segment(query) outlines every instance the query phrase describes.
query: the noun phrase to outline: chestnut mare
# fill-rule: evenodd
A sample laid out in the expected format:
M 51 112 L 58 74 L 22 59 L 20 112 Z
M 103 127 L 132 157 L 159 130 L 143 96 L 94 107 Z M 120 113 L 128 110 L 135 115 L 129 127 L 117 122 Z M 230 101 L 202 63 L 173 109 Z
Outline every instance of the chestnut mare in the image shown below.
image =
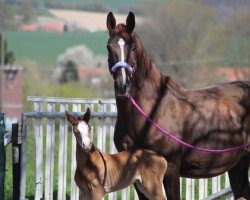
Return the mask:
M 250 191 L 248 177 L 248 173 L 250 161 L 250 147 L 235 151 L 224 153 L 212 153 L 200 151 L 185 147 L 166 136 L 145 119 L 132 104 L 127 96 L 130 95 L 147 115 L 162 128 L 181 140 L 198 147 L 209 149 L 226 149 L 250 143 L 250 81 L 239 81 L 211 86 L 203 89 L 195 90 L 188 90 L 179 86 L 169 77 L 161 73 L 152 62 L 145 50 L 137 34 L 133 31 L 135 26 L 135 19 L 134 14 L 130 12 L 126 20 L 126 24 L 120 24 L 116 25 L 116 21 L 111 11 L 107 17 L 107 27 L 109 31 L 109 39 L 107 44 L 109 69 L 114 80 L 114 85 L 118 114 L 114 136 L 114 141 L 116 146 L 119 151 L 136 147 L 150 149 L 164 156 L 168 162 L 168 169 L 163 182 L 166 193 L 169 200 L 180 199 L 180 186 L 179 177 L 200 178 L 206 178 L 215 176 L 228 171 L 231 185 L 235 198 L 244 198 L 250 200 Z M 147 199 L 144 195 L 137 191 L 140 199 Z
M 167 169 L 167 162 L 163 157 L 152 151 L 144 149 L 132 149 L 114 154 L 108 154 L 100 152 L 93 144 L 93 133 L 88 122 L 89 122 L 91 115 L 90 109 L 88 107 L 83 117 L 76 118 L 66 111 L 67 118 L 73 127 L 73 131 L 77 141 L 76 156 L 77 166 L 75 174 L 75 181 L 80 191 L 80 200 L 101 200 L 104 196 L 107 193 L 119 190 L 129 186 L 130 184 L 135 183 L 142 193 L 146 195 L 151 200 L 163 200 L 165 199 L 162 188 L 162 182 Z

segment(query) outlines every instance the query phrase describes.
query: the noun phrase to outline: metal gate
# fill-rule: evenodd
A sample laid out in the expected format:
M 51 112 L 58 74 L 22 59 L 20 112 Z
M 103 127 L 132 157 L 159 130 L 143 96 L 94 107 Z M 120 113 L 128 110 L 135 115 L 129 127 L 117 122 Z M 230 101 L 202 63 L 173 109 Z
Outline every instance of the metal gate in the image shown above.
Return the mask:
M 68 127 L 68 123 L 65 117 L 65 111 L 74 112 L 77 114 L 83 114 L 87 107 L 90 107 L 92 114 L 92 118 L 91 122 L 95 140 L 95 145 L 102 151 L 111 153 L 115 153 L 116 151 L 113 141 L 113 135 L 116 118 L 116 105 L 114 99 L 93 99 L 71 98 L 37 97 L 28 97 L 28 101 L 33 102 L 34 111 L 23 113 L 21 127 L 23 142 L 21 153 L 22 153 L 21 162 L 20 193 L 20 200 L 24 200 L 26 195 L 25 193 L 26 187 L 26 162 L 34 162 L 26 159 L 26 137 L 34 137 L 35 143 L 35 163 L 34 192 L 35 200 L 45 199 L 48 200 L 53 200 L 53 190 L 55 184 L 58 185 L 57 190 L 56 199 L 61 200 L 66 200 L 67 195 L 72 200 L 79 200 L 79 192 L 74 181 L 74 174 L 76 167 L 75 153 L 76 149 L 76 144 L 74 136 Z M 218 194 L 208 197 L 211 193 L 214 194 L 219 192 L 228 199 L 232 199 L 232 193 L 229 187 L 228 175 L 223 175 L 209 179 L 181 179 L 181 183 L 182 199 L 192 200 L 195 199 L 203 199 L 207 197 L 210 199 L 219 199 Z M 124 200 L 133 199 L 138 199 L 137 195 L 133 191 L 133 187 L 129 187 L 121 191 L 108 194 L 107 198 L 111 200 L 120 199 Z M 67 181 L 67 175 L 70 176 L 70 181 Z M 55 160 L 56 154 L 58 161 L 56 164 Z M 54 174 L 55 170 L 57 170 L 58 174 Z M 56 137 L 58 142 L 54 142 Z M 28 123 L 29 126 L 27 130 Z

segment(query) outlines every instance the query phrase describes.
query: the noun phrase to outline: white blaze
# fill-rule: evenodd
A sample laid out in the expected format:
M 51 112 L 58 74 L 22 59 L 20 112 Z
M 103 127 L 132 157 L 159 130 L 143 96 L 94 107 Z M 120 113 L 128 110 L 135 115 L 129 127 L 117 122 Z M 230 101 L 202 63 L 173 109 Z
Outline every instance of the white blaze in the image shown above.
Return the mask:
M 90 147 L 91 143 L 91 139 L 90 137 L 88 125 L 84 122 L 80 122 L 78 125 L 78 129 L 80 133 L 82 141 L 82 142 L 86 147 Z
M 123 84 L 126 84 L 126 72 L 124 67 L 121 68 L 121 69 L 123 80 Z
M 124 48 L 125 42 L 121 37 L 118 42 L 119 45 L 121 49 L 121 61 L 124 62 Z
M 125 59 L 124 54 L 124 50 L 125 42 L 121 37 L 118 42 L 119 45 L 121 50 L 121 60 L 123 63 Z M 121 69 L 123 80 L 123 84 L 126 84 L 126 72 L 124 68 Z

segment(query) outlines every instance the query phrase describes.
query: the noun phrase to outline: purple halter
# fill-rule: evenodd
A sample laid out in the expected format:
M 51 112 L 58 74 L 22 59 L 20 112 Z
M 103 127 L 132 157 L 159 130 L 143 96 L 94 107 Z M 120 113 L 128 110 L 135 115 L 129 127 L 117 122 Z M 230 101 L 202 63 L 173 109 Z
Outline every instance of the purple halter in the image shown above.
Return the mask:
M 111 70 L 114 74 L 118 68 L 122 67 L 126 69 L 127 69 L 130 74 L 134 73 L 134 68 L 133 68 L 127 63 L 123 61 L 119 61 L 121 62 L 117 62 L 111 69 Z

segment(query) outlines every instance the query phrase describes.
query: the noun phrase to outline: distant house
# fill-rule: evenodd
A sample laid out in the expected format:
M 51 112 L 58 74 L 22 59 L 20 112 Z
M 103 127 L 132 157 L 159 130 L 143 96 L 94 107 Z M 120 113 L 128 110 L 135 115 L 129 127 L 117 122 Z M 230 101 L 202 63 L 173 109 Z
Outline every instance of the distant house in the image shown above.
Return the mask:
M 18 29 L 22 31 L 32 32 L 36 32 L 37 30 L 38 29 L 36 24 L 25 24 L 23 25 Z
M 58 20 L 50 17 L 39 17 L 37 21 L 33 23 L 28 24 L 24 24 L 19 27 L 20 32 L 21 31 L 34 32 L 38 31 L 51 32 L 56 32 L 60 33 L 64 32 L 64 24 L 65 24 L 62 20 Z
M 0 93 L 1 103 L 1 112 L 4 112 L 6 115 L 6 124 L 10 126 L 11 124 L 12 123 L 17 122 L 18 119 L 20 119 L 21 114 L 23 111 L 23 102 L 22 104 L 23 98 L 23 68 L 21 67 L 13 66 L 9 67 L 7 66 L 3 68 L 1 68 L 0 73 L 2 73 L 2 84 L 0 85 L 1 89 L 1 95 Z
M 21 31 L 34 32 L 40 31 L 49 32 L 55 32 L 62 33 L 64 30 L 64 25 L 62 23 L 54 22 L 45 22 L 47 23 L 40 24 L 34 23 L 36 24 L 27 24 L 20 26 L 19 30 Z

